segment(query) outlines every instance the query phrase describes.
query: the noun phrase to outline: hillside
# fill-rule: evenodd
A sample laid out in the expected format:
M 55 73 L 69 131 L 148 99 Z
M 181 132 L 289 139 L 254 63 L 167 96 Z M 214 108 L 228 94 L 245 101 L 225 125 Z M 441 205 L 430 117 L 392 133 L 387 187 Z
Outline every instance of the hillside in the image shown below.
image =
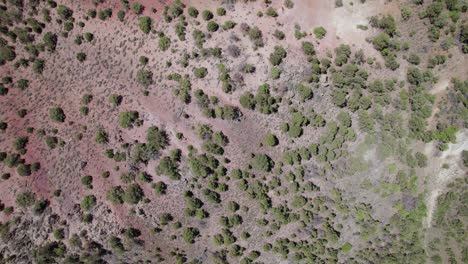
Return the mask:
M 217 1 L 187 0 L 0 0 L 0 263 L 468 263 L 467 223 L 468 111 L 468 2 L 455 0 L 297 0 Z

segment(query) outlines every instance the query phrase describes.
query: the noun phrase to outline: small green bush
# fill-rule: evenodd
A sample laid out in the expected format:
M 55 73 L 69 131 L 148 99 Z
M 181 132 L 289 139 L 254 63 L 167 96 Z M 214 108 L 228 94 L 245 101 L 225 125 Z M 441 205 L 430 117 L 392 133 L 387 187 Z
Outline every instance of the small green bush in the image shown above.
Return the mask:
M 144 69 L 140 69 L 137 73 L 137 82 L 146 87 L 152 84 L 153 82 L 153 74 L 151 71 Z
M 325 36 L 327 32 L 325 29 L 326 28 L 320 27 L 315 27 L 313 31 L 315 36 L 319 39 L 323 39 Z
M 220 7 L 218 8 L 217 8 L 216 12 L 218 16 L 222 16 L 226 15 L 226 11 L 225 8 L 221 7 Z
M 125 191 L 123 198 L 123 199 L 126 203 L 133 204 L 138 204 L 144 197 L 144 193 L 142 188 L 137 184 L 130 184 Z
M 100 144 L 104 144 L 108 143 L 108 136 L 107 132 L 102 129 L 99 129 L 96 133 L 95 139 L 96 143 Z
M 188 227 L 184 229 L 182 233 L 182 238 L 186 243 L 193 244 L 198 236 L 200 236 L 200 233 L 198 229 L 193 227 Z
M 207 68 L 203 67 L 199 67 L 201 68 L 194 68 L 193 73 L 194 71 L 194 75 L 198 78 L 200 78 L 200 79 L 205 77 L 208 73 L 208 72 Z
M 209 21 L 207 24 L 207 30 L 210 32 L 215 32 L 219 29 L 219 25 L 214 21 Z
M 20 207 L 24 208 L 32 206 L 35 202 L 36 199 L 35 194 L 30 191 L 25 191 L 20 193 L 19 193 L 16 198 L 16 204 Z
M 31 174 L 31 166 L 27 164 L 19 164 L 16 170 L 18 174 L 18 175 L 23 176 L 30 176 Z
M 139 113 L 136 111 L 128 111 L 126 112 L 121 112 L 119 115 L 119 125 L 123 128 L 133 128 L 134 124 L 138 121 L 139 117 Z
M 266 136 L 264 141 L 265 145 L 269 146 L 270 147 L 277 146 L 279 142 L 277 137 L 273 134 L 267 134 L 267 136 Z
M 82 52 L 78 52 L 76 57 L 79 62 L 84 62 L 87 58 L 87 57 L 86 53 Z
M 192 17 L 197 18 L 199 13 L 199 12 L 196 8 L 192 7 L 189 7 L 188 10 L 188 14 Z
M 271 170 L 274 166 L 274 162 L 270 157 L 265 154 L 256 154 L 253 159 L 252 161 L 252 165 L 254 169 L 267 172 L 271 171 Z
M 278 15 L 277 11 L 274 8 L 270 7 L 268 9 L 267 7 L 266 13 L 265 11 L 266 15 L 267 15 L 271 17 L 277 17 Z
M 123 97 L 121 95 L 115 94 L 113 94 L 109 96 L 109 101 L 114 107 L 118 106 L 122 103 Z
M 168 50 L 171 44 L 171 42 L 170 38 L 164 35 L 163 35 L 159 37 L 158 44 L 159 48 L 163 51 L 164 51 Z
M 146 34 L 150 33 L 152 29 L 152 25 L 153 23 L 151 18 L 146 16 L 139 18 L 139 26 L 142 31 Z
M 212 12 L 208 10 L 204 10 L 202 13 L 202 18 L 207 21 L 211 20 L 214 16 Z
M 274 48 L 274 52 L 270 54 L 270 55 L 269 59 L 272 65 L 275 66 L 279 65 L 287 55 L 287 53 L 283 47 L 281 46 L 275 46 Z
M 137 2 L 133 2 L 131 6 L 131 10 L 137 15 L 138 15 L 142 14 L 144 10 L 144 7 L 141 3 Z
M 54 121 L 57 122 L 62 123 L 65 121 L 66 117 L 64 112 L 62 108 L 58 107 L 54 107 L 49 109 L 49 118 Z
M 92 188 L 93 177 L 89 175 L 85 176 L 81 178 L 81 183 L 89 189 L 93 189 Z
M 96 204 L 96 197 L 93 195 L 88 195 L 83 198 L 81 203 L 80 205 L 82 209 L 82 210 L 86 211 L 90 211 Z

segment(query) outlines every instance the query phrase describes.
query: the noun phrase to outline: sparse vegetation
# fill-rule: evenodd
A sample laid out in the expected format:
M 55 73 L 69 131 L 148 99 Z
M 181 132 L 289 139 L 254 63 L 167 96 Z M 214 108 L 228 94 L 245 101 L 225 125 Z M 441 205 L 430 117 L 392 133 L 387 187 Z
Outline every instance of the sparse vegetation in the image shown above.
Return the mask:
M 189 7 L 182 1 L 121 1 L 117 4 L 102 0 L 68 2 L 61 0 L 5 0 L 0 3 L 0 163 L 1 263 L 104 263 L 108 262 L 203 263 L 466 263 L 466 179 L 461 176 L 468 165 L 468 152 L 462 149 L 466 142 L 468 81 L 464 61 L 468 48 L 467 3 L 455 0 L 367 1 L 333 1 L 325 3 L 285 0 L 191 2 Z

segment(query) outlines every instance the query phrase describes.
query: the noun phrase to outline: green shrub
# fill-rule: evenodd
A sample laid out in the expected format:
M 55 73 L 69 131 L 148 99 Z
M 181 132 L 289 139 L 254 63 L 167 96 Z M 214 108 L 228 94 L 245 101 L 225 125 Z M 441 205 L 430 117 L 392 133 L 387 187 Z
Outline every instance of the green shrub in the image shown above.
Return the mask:
M 224 149 L 220 146 L 213 142 L 204 142 L 202 146 L 203 150 L 210 153 L 217 155 L 223 155 L 224 153 Z
M 349 58 L 351 54 L 351 49 L 349 45 L 341 44 L 339 47 L 335 48 L 335 52 L 336 56 L 335 59 L 335 63 L 337 66 L 341 66 L 347 63 Z
M 407 73 L 407 80 L 410 84 L 414 85 L 418 85 L 422 83 L 423 81 L 423 75 L 419 69 L 415 67 L 409 67 Z
M 344 253 L 345 253 L 349 252 L 352 248 L 352 245 L 348 242 L 346 243 L 341 247 L 341 251 Z
M 64 31 L 68 32 L 72 30 L 73 30 L 74 26 L 73 22 L 69 21 L 67 21 L 63 24 L 64 26 Z
M 159 164 L 156 168 L 156 173 L 159 175 L 165 175 L 169 177 L 170 179 L 175 180 L 179 180 L 181 176 L 179 172 L 178 166 L 178 162 L 174 159 L 170 157 L 166 156 L 161 159 Z
M 92 188 L 93 177 L 89 175 L 85 176 L 81 178 L 81 183 L 89 189 L 93 189 Z
M 87 116 L 89 113 L 89 107 L 85 106 L 81 106 L 79 110 L 82 115 Z
M 184 229 L 182 233 L 182 238 L 186 243 L 193 244 L 198 236 L 200 236 L 200 233 L 198 229 L 193 227 L 188 227 Z
M 106 196 L 107 200 L 111 202 L 113 204 L 123 204 L 124 200 L 123 199 L 125 192 L 120 186 L 114 186 L 116 187 L 112 187 L 108 192 L 107 190 Z
M 462 50 L 464 54 L 468 53 L 468 24 L 464 24 L 462 25 L 461 26 L 460 35 L 459 39 L 462 44 Z
M 128 184 L 134 182 L 136 177 L 135 173 L 131 172 L 127 172 L 129 173 L 123 173 L 120 175 L 120 179 L 123 183 Z
M 428 161 L 427 156 L 420 152 L 418 152 L 415 154 L 416 162 L 417 160 L 417 165 L 422 168 L 427 167 L 427 159 Z
M 420 63 L 420 58 L 417 54 L 413 53 L 411 53 L 408 58 L 408 60 L 407 58 L 408 62 L 414 65 L 419 65 Z
M 97 14 L 97 11 L 95 9 L 91 9 L 87 11 L 87 15 L 92 18 L 96 18 Z
M 230 20 L 226 21 L 225 21 L 222 27 L 224 30 L 228 30 L 233 28 L 237 25 L 236 24 L 234 21 Z
M 169 139 L 167 134 L 166 131 L 155 126 L 152 126 L 148 128 L 146 137 L 147 143 L 149 150 L 156 153 L 166 148 L 169 144 Z
M 18 174 L 18 175 L 23 176 L 30 176 L 31 174 L 31 166 L 27 164 L 19 164 L 16 170 Z
M 113 94 L 109 96 L 109 101 L 114 107 L 118 106 L 122 103 L 123 97 L 121 95 L 115 94 Z
M 271 71 L 271 75 L 272 79 L 279 79 L 281 75 L 281 69 L 277 67 L 273 67 Z
M 144 6 L 141 3 L 135 2 L 133 4 L 132 2 L 131 9 L 134 13 L 138 15 L 142 14 L 144 10 Z
M 57 122 L 63 123 L 65 121 L 66 117 L 64 111 L 59 107 L 52 107 L 54 108 L 49 108 L 49 118 L 54 121 Z
M 65 232 L 63 228 L 57 228 L 59 229 L 55 229 L 53 232 L 54 239 L 59 240 L 60 240 L 64 239 L 65 235 Z
M 137 82 L 146 87 L 152 84 L 153 82 L 153 74 L 151 71 L 144 69 L 140 69 L 137 73 Z
M 65 20 L 66 20 L 70 19 L 73 15 L 73 11 L 69 8 L 63 5 L 59 5 L 57 9 L 57 12 L 60 17 Z
M 267 13 L 265 14 L 271 17 L 276 17 L 278 16 L 278 12 L 277 14 L 276 10 L 271 7 L 267 8 L 267 9 L 265 13 Z
M 83 96 L 81 100 L 81 104 L 87 105 L 93 100 L 93 96 L 90 94 L 87 94 L 83 95 Z
M 254 73 L 256 69 L 257 68 L 253 65 L 251 64 L 247 64 L 243 66 L 243 71 L 246 73 Z
M 274 49 L 273 53 L 270 54 L 269 59 L 269 60 L 273 66 L 276 66 L 280 64 L 287 55 L 287 53 L 282 46 L 275 46 Z
M 201 68 L 194 68 L 193 73 L 194 71 L 194 75 L 198 78 L 200 78 L 200 79 L 205 77 L 208 73 L 208 72 L 207 68 L 203 67 L 199 67 Z
M 211 20 L 214 16 L 212 12 L 208 10 L 204 10 L 202 13 L 202 18 L 207 21 Z
M 302 126 L 295 124 L 289 126 L 288 134 L 290 137 L 297 138 L 301 136 L 302 136 L 303 132 Z
M 87 57 L 86 53 L 80 52 L 76 54 L 78 55 L 76 56 L 78 61 L 80 62 L 84 62 L 85 61 Z
M 14 47 L 7 45 L 7 42 L 0 41 L 0 65 L 2 65 L 7 61 L 13 61 L 16 57 L 16 55 Z
M 252 27 L 249 27 L 248 30 L 248 35 L 250 39 L 256 47 L 262 47 L 264 46 L 263 37 L 262 31 L 256 26 Z
M 94 35 L 92 33 L 88 32 L 86 32 L 85 34 L 84 32 L 84 36 L 83 34 L 85 40 L 88 42 L 90 42 L 94 39 Z
M 23 79 L 19 79 L 17 82 L 17 86 L 20 90 L 24 90 L 28 88 L 29 86 L 29 80 Z
M 273 35 L 273 36 L 279 40 L 283 40 L 285 37 L 285 33 L 277 29 L 276 29 Z
M 265 145 L 269 146 L 270 147 L 277 146 L 279 142 L 277 137 L 273 134 L 267 134 L 267 136 L 266 136 L 264 141 Z
M 210 32 L 215 32 L 219 29 L 219 25 L 214 21 L 209 21 L 207 24 L 207 30 Z
M 83 198 L 81 203 L 80 205 L 82 210 L 86 211 L 90 211 L 96 204 L 96 197 L 93 195 L 88 195 Z
M 130 204 L 138 204 L 144 197 L 144 193 L 142 188 L 137 184 L 130 184 L 125 191 L 123 198 L 123 201 Z
M 302 84 L 298 84 L 296 87 L 298 93 L 300 97 L 302 102 L 304 102 L 308 100 L 312 99 L 313 95 L 312 89 L 308 86 Z
M 48 207 L 49 203 L 47 200 L 43 199 L 43 200 L 36 201 L 34 205 L 32 210 L 35 215 L 39 215 L 43 213 L 47 207 Z
M 159 48 L 163 51 L 165 51 L 170 48 L 171 42 L 170 38 L 164 35 L 163 35 L 159 37 L 158 44 Z
M 208 189 L 204 189 L 203 192 L 203 193 L 206 197 L 208 201 L 219 204 L 220 202 L 221 204 L 221 196 L 216 192 L 212 190 Z
M 8 94 L 9 90 L 10 89 L 6 88 L 3 84 L 0 84 L 0 96 L 4 96 Z
M 155 192 L 157 195 L 161 195 L 166 194 L 167 189 L 167 185 L 164 182 L 160 181 L 156 183 L 153 186 L 153 188 Z
M 98 17 L 99 19 L 104 21 L 105 20 L 108 18 L 110 18 L 112 15 L 112 10 L 111 8 L 107 8 L 103 10 L 100 10 L 98 13 Z
M 25 149 L 29 141 L 28 137 L 23 136 L 21 137 L 17 137 L 13 142 L 13 148 L 21 154 L 25 154 L 26 153 L 26 149 Z
M 315 27 L 313 31 L 315 36 L 319 39 L 323 39 L 325 36 L 327 32 L 325 29 L 326 28 L 320 27 Z
M 411 9 L 408 7 L 402 7 L 400 10 L 402 19 L 404 20 L 402 21 L 406 21 L 411 17 L 412 13 Z
M 396 22 L 394 18 L 390 15 L 386 15 L 381 18 L 380 19 L 375 16 L 370 18 L 370 24 L 372 27 L 376 27 L 384 30 L 385 33 L 392 37 L 394 36 L 397 30 L 396 26 Z
M 196 8 L 192 7 L 189 7 L 188 10 L 188 14 L 192 17 L 197 18 L 199 13 L 199 12 Z
M 108 143 L 108 136 L 107 132 L 102 129 L 99 129 L 96 133 L 95 139 L 96 143 L 100 144 L 104 144 Z
M 36 199 L 35 194 L 30 191 L 23 191 L 16 196 L 16 204 L 20 207 L 24 208 L 32 206 L 35 202 Z
M 44 44 L 48 52 L 53 52 L 56 50 L 57 40 L 57 36 L 56 34 L 51 32 L 48 32 L 44 34 L 43 39 Z
M 240 103 L 242 107 L 253 110 L 254 108 L 255 110 L 256 102 L 254 96 L 254 95 L 249 92 L 245 92 L 245 93 L 241 95 L 240 99 Z
M 218 8 L 217 8 L 216 12 L 218 16 L 222 16 L 226 15 L 226 11 L 225 8 L 221 7 L 220 7 Z
M 45 65 L 45 61 L 42 59 L 35 59 L 32 67 L 33 71 L 38 74 L 42 74 L 44 70 Z
M 139 113 L 136 111 L 128 111 L 126 112 L 121 112 L 119 115 L 119 125 L 123 128 L 133 128 L 134 124 L 138 121 L 139 117 Z
M 125 17 L 125 11 L 121 10 L 119 10 L 117 14 L 118 20 L 121 22 L 123 22 Z
M 57 137 L 53 137 L 49 136 L 45 139 L 47 146 L 51 149 L 53 149 L 57 146 L 58 142 L 58 141 Z
M 111 236 L 109 240 L 109 246 L 118 254 L 122 254 L 125 250 L 124 246 L 120 238 L 113 236 Z
M 28 111 L 25 109 L 19 109 L 17 113 L 19 117 L 23 118 L 27 115 Z
M 146 34 L 150 33 L 152 29 L 152 23 L 153 23 L 151 18 L 149 17 L 145 16 L 140 18 L 139 19 L 139 26 L 142 31 Z
M 252 161 L 252 165 L 254 169 L 267 172 L 271 171 L 271 170 L 274 166 L 274 162 L 270 157 L 265 154 L 256 154 L 253 159 Z

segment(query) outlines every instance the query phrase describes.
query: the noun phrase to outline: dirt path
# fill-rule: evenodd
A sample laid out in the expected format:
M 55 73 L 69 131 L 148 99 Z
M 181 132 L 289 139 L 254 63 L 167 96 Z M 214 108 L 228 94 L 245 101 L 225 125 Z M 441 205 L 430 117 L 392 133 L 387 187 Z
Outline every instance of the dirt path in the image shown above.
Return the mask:
M 437 198 L 443 191 L 446 185 L 455 178 L 466 175 L 466 170 L 460 167 L 459 163 L 460 155 L 463 150 L 468 150 L 468 130 L 465 129 L 457 134 L 457 142 L 454 144 L 449 144 L 449 149 L 443 153 L 441 157 L 435 162 L 433 162 L 431 170 L 435 172 L 434 176 L 430 179 L 429 186 L 429 192 L 426 199 L 427 209 L 427 217 L 425 223 L 425 227 L 430 227 L 432 222 L 433 214 L 437 206 Z M 443 164 L 448 164 L 450 168 L 446 169 L 442 168 Z M 431 144 L 431 147 L 426 149 L 426 152 L 431 152 L 433 149 Z

